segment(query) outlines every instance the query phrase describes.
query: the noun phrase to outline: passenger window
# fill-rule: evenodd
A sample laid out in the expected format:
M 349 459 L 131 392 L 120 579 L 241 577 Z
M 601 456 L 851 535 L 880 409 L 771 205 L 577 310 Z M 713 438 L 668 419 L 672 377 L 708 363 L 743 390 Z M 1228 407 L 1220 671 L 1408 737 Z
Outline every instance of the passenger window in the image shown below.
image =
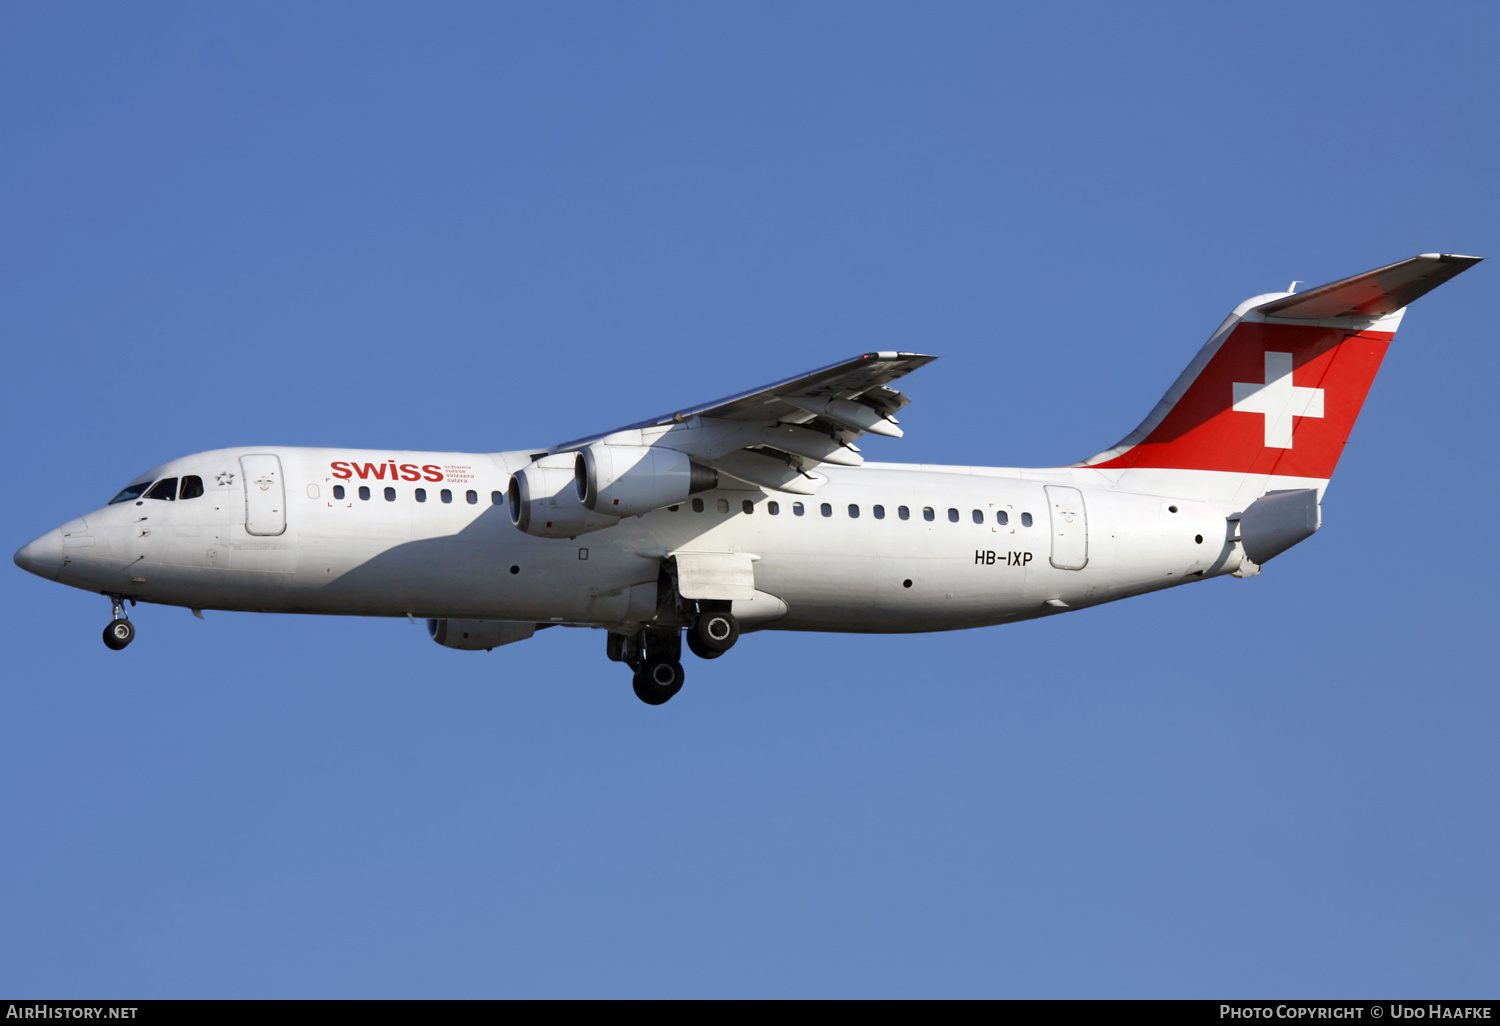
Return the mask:
M 876 519 L 885 519 L 885 508 L 881 505 L 876 504 L 873 508 L 873 514 Z
M 499 491 L 492 491 L 491 496 L 491 501 L 492 505 L 498 506 L 503 504 L 503 493 Z
M 392 487 L 386 487 L 384 490 L 384 497 L 386 501 L 391 502 L 395 501 L 396 497 L 396 490 Z
M 804 515 L 805 510 L 803 502 L 798 501 L 793 503 L 793 512 L 795 516 L 800 517 Z
M 975 524 L 983 524 L 984 520 L 984 515 L 982 511 L 976 509 L 972 511 L 972 519 Z
M 446 488 L 441 490 L 440 495 L 441 501 L 446 504 L 452 502 L 452 494 L 451 490 Z
M 779 503 L 774 500 L 768 502 L 767 507 L 767 511 L 771 516 L 779 515 Z
M 898 507 L 898 518 L 904 521 L 910 519 L 910 512 L 908 507 L 903 505 L 903 506 Z
M 368 486 L 361 486 L 358 490 L 359 498 L 366 501 L 370 499 L 371 492 Z
M 427 496 L 426 490 L 423 488 L 416 488 L 414 491 L 415 500 L 419 503 L 425 503 Z
M 1032 515 L 1028 512 L 1023 512 L 1021 516 L 1021 522 L 1024 527 L 1029 527 L 1033 526 L 1033 520 Z
M 821 515 L 826 518 L 832 516 L 832 508 L 830 503 L 822 503 L 820 506 Z
M 948 513 L 948 520 L 952 523 L 957 523 L 959 520 L 959 514 L 957 508 L 949 508 Z
M 704 504 L 702 498 L 693 498 L 691 501 L 691 507 L 693 512 L 700 513 L 704 511 Z
M 345 489 L 343 485 L 335 485 L 333 488 L 333 497 L 337 500 L 343 500 L 345 497 Z
M 167 478 L 157 483 L 145 496 L 148 499 L 171 501 L 175 499 L 177 490 L 178 478 Z
M 930 522 L 935 521 L 935 513 L 932 507 L 923 507 L 923 517 L 925 521 Z
M 131 485 L 120 492 L 117 496 L 110 500 L 109 505 L 120 503 L 139 498 L 150 486 L 152 482 L 149 481 Z
M 729 503 L 727 499 L 721 498 L 716 501 L 716 508 L 718 513 L 725 514 L 729 513 Z
M 478 500 L 477 492 L 473 490 L 466 490 L 466 500 L 468 504 L 477 504 Z
M 742 509 L 745 514 L 753 514 L 754 510 L 754 503 L 750 500 L 747 499 L 742 501 Z
M 860 515 L 860 507 L 856 504 L 850 504 L 848 507 L 848 514 L 851 519 L 857 519 Z
M 201 478 L 195 475 L 190 475 L 182 478 L 179 494 L 180 499 L 185 500 L 200 497 L 204 494 L 204 486 Z
M 997 511 L 996 518 L 999 525 L 1004 526 L 1008 524 L 1008 513 L 1002 509 L 1001 511 Z

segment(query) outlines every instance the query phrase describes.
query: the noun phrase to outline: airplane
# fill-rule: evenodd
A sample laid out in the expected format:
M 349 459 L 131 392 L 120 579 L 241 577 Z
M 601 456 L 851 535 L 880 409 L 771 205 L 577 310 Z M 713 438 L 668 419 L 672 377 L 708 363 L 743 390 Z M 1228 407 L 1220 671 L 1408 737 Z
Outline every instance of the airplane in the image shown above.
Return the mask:
M 103 641 L 120 651 L 136 636 L 126 608 L 139 602 L 217 610 L 423 618 L 435 642 L 456 650 L 493 650 L 555 625 L 603 629 L 608 658 L 628 666 L 637 698 L 660 706 L 683 687 L 682 644 L 703 660 L 722 657 L 745 631 L 780 630 L 868 633 L 932 632 L 996 625 L 1053 615 L 1218 576 L 1247 577 L 1321 527 L 1321 498 L 1407 305 L 1481 260 L 1467 255 L 1425 254 L 1309 290 L 1261 294 L 1237 305 L 1142 423 L 1116 445 L 1074 465 L 1033 469 L 866 462 L 855 442 L 866 434 L 901 438 L 897 415 L 911 400 L 890 385 L 936 357 L 904 352 L 872 352 L 751 390 L 550 447 L 484 454 L 257 446 L 197 452 L 140 474 L 104 506 L 49 532 L 16 552 L 15 564 L 40 577 L 109 597 L 114 611 Z

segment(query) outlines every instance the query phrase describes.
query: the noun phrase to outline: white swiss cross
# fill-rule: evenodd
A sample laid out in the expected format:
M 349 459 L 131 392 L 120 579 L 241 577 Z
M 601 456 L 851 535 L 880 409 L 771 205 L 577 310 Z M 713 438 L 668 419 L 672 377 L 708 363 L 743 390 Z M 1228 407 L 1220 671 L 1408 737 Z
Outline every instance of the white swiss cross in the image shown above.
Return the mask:
M 1264 352 L 1265 384 L 1233 382 L 1233 411 L 1264 414 L 1264 444 L 1266 448 L 1293 448 L 1293 417 L 1324 417 L 1324 389 L 1299 387 L 1293 385 L 1293 358 L 1291 353 Z

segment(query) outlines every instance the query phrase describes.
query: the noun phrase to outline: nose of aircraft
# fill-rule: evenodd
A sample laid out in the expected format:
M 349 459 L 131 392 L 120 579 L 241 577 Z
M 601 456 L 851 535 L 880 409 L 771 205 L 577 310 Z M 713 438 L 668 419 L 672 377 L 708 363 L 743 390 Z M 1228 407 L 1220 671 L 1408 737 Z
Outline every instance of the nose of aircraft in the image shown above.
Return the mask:
M 33 541 L 16 552 L 13 558 L 15 563 L 23 569 L 49 580 L 55 580 L 61 572 L 63 565 L 63 534 L 60 528 L 52 531 Z

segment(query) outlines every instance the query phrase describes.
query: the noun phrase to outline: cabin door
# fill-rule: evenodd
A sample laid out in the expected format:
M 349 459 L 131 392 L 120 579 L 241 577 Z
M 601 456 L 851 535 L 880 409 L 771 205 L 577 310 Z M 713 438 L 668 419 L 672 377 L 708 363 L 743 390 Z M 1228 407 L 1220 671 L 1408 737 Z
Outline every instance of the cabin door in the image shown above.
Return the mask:
M 1048 499 L 1052 533 L 1052 553 L 1050 559 L 1052 566 L 1059 569 L 1082 570 L 1088 561 L 1087 522 L 1083 496 L 1078 488 L 1048 485 L 1045 489 Z
M 279 536 L 286 531 L 285 496 L 282 470 L 279 457 L 273 454 L 242 455 L 240 462 L 246 495 L 246 531 L 255 536 Z

